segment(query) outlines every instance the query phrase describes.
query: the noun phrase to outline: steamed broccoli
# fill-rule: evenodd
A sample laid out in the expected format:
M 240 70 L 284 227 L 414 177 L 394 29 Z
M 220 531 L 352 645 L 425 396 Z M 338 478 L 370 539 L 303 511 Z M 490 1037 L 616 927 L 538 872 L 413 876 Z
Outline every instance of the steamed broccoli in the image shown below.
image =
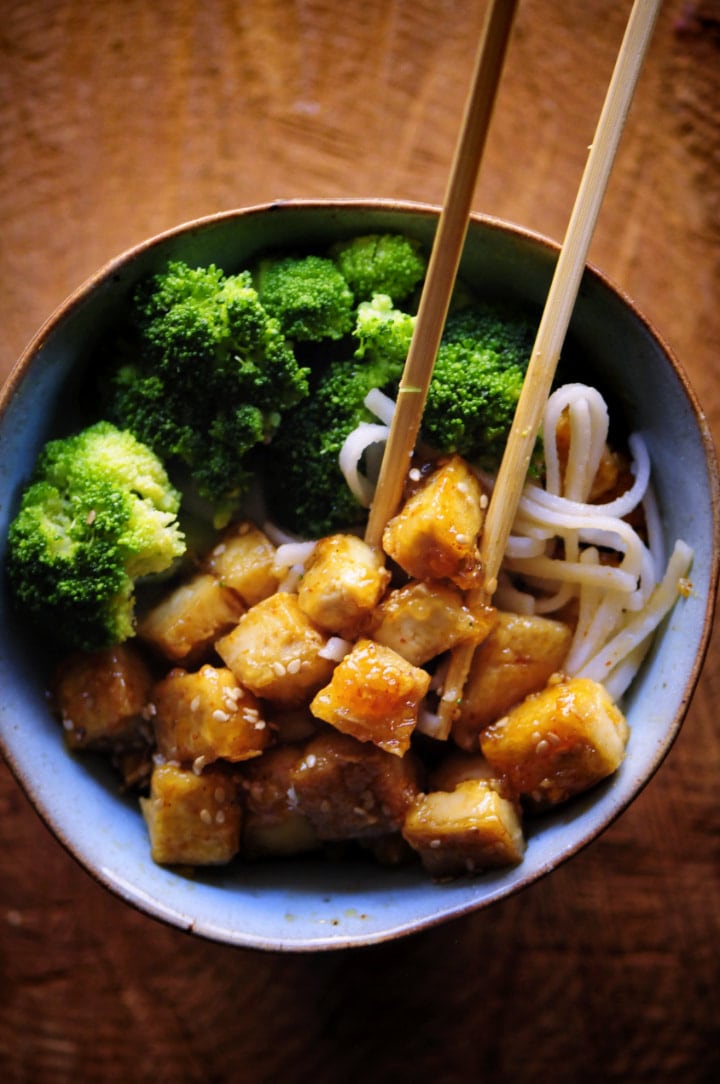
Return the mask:
M 288 528 L 306 537 L 319 537 L 341 528 L 362 524 L 367 514 L 348 488 L 339 466 L 338 457 L 346 437 L 361 421 L 376 421 L 364 405 L 365 396 L 374 387 L 393 394 L 400 379 L 416 318 L 393 308 L 389 297 L 381 295 L 359 306 L 355 331 L 358 345 L 353 360 L 332 360 L 320 375 L 311 397 L 287 414 L 277 435 L 268 449 L 265 473 L 265 487 L 270 513 Z
M 512 422 L 534 342 L 534 328 L 529 320 L 513 311 L 478 304 L 451 314 L 447 321 L 429 389 L 422 423 L 423 435 L 437 450 L 447 453 L 456 452 L 484 469 L 495 469 L 499 464 Z
M 47 442 L 39 457 L 30 483 L 22 495 L 20 508 L 9 529 L 7 568 L 12 591 L 21 609 L 64 644 L 91 650 L 123 641 L 133 633 L 134 587 L 138 578 L 166 570 L 186 548 L 176 517 L 181 501 L 157 456 L 130 434 L 102 421 L 72 436 Z
M 115 374 L 110 412 L 113 420 L 149 445 L 169 465 L 183 463 L 200 494 L 215 506 L 218 521 L 226 520 L 247 489 L 251 472 L 247 462 L 254 448 L 271 438 L 284 412 L 308 395 L 307 370 L 300 365 L 279 324 L 262 306 L 248 271 L 228 276 L 219 267 L 194 268 L 176 260 L 136 290 L 132 322 L 136 333 L 124 347 L 124 362 Z
M 374 294 L 388 294 L 396 305 L 405 302 L 425 276 L 426 258 L 418 242 L 406 236 L 397 234 L 370 234 L 355 237 L 334 246 L 330 252 L 358 302 L 371 299 Z
M 351 331 L 354 320 L 354 297 L 345 279 L 331 259 L 317 255 L 308 255 L 303 257 L 291 256 L 264 259 L 260 262 L 255 278 L 260 300 L 270 314 L 278 320 L 286 336 L 295 341 L 319 341 L 325 339 L 340 339 Z

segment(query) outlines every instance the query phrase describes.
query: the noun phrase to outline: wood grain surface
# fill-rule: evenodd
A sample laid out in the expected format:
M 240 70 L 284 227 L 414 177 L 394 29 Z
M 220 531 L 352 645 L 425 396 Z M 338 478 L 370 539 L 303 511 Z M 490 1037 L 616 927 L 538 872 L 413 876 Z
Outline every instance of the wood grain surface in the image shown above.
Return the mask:
M 720 647 L 716 637 L 682 734 L 649 788 L 601 839 L 550 877 L 500 905 L 404 940 L 352 952 L 287 956 L 224 948 L 159 925 L 129 908 L 91 880 L 51 837 L 4 766 L 0 766 L 0 1079 L 8 1084 L 78 1082 L 438 1081 L 552 1082 L 711 1082 L 720 1072 L 720 730 Z M 0 11 L 0 378 L 53 308 L 103 262 L 156 231 L 216 210 L 290 196 L 382 196 L 441 201 L 485 6 L 471 0 L 203 0 L 96 0 L 3 0 Z M 632 296 L 681 358 L 717 436 L 720 432 L 720 8 L 716 0 L 666 0 L 592 246 L 591 259 Z M 522 0 L 473 207 L 561 238 L 629 10 L 629 0 Z

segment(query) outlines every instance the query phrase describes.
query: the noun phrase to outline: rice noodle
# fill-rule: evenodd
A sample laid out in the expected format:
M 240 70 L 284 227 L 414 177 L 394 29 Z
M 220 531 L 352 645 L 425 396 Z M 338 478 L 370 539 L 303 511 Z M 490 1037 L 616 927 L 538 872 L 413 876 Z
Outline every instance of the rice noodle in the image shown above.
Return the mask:
M 678 541 L 665 571 L 661 524 L 650 480 L 650 459 L 645 442 L 638 432 L 631 435 L 628 444 L 632 460 L 633 484 L 620 496 L 601 505 L 587 500 L 603 453 L 608 431 L 608 411 L 598 390 L 579 384 L 561 386 L 548 400 L 543 422 L 546 487 L 528 482 L 521 497 L 502 569 L 515 583 L 501 587 L 498 602 L 512 602 L 516 611 L 551 614 L 576 599 L 577 619 L 571 646 L 563 668 L 568 674 L 591 677 L 604 683 L 613 697 L 618 698 L 627 690 L 649 647 L 652 633 L 677 599 L 679 580 L 689 571 L 693 553 L 684 542 Z M 561 473 L 555 433 L 564 411 L 569 424 L 570 442 L 564 478 Z M 638 507 L 643 509 L 647 530 L 647 545 L 625 518 Z M 600 549 L 614 551 L 614 558 L 601 559 Z
M 359 504 L 364 507 L 369 507 L 372 502 L 376 484 L 360 472 L 360 463 L 371 446 L 386 443 L 389 433 L 389 426 L 362 421 L 347 437 L 339 454 L 339 466 L 348 485 Z

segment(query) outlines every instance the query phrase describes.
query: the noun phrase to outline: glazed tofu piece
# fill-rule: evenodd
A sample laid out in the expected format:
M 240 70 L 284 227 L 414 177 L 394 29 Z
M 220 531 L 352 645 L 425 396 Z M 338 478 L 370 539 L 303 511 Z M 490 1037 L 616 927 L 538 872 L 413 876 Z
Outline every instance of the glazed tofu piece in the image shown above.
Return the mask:
M 224 532 L 218 542 L 207 555 L 203 563 L 203 569 L 209 572 L 225 586 L 235 592 L 248 608 L 275 593 L 279 583 L 279 577 L 274 568 L 274 561 L 276 548 L 263 531 L 251 522 L 242 522 L 233 525 Z
M 317 542 L 298 588 L 299 605 L 312 621 L 327 631 L 349 639 L 359 635 L 383 594 L 390 578 L 389 572 L 384 568 L 384 554 L 354 535 L 338 534 L 321 539 Z
M 388 593 L 376 610 L 371 633 L 373 640 L 391 648 L 415 666 L 419 666 L 456 645 L 467 640 L 481 641 L 489 634 L 495 623 L 496 611 L 490 606 L 470 610 L 465 603 L 463 593 L 452 584 L 427 581 L 414 581 Z
M 458 784 L 452 792 L 438 791 L 420 795 L 413 804 L 404 822 L 403 836 L 413 849 L 417 851 L 425 868 L 434 878 L 446 878 L 519 863 L 524 855 L 525 843 L 517 805 L 499 794 L 487 780 L 469 779 Z
M 241 685 L 251 690 L 256 696 L 285 705 L 299 705 L 330 679 L 335 663 L 323 655 L 329 637 L 314 625 L 300 607 L 294 594 L 280 592 L 258 603 L 246 612 L 232 631 L 216 643 L 216 649 L 222 660 L 233 672 Z
M 234 781 L 227 773 L 217 768 L 210 768 L 201 774 L 169 764 L 154 767 L 151 783 L 150 796 L 140 800 L 142 812 L 149 831 L 152 859 L 159 864 L 182 865 L 215 865 L 228 863 L 238 852 L 240 844 L 241 810 Z
M 363 742 L 369 742 L 401 758 L 409 746 L 412 733 L 416 725 L 420 705 L 429 687 L 430 675 L 423 670 L 414 666 L 391 649 L 367 639 L 360 639 L 336 667 L 329 684 L 315 695 L 309 708 L 316 717 Z
M 60 664 L 55 676 L 53 688 L 54 701 L 63 726 L 66 743 L 70 749 L 105 748 L 132 742 L 146 723 L 153 679 L 141 655 L 130 644 L 122 644 L 97 652 L 72 654 Z
M 436 580 L 449 579 L 463 590 L 481 585 L 482 575 L 477 541 L 482 527 L 487 501 L 479 481 L 467 463 L 458 456 L 453 456 L 430 475 L 426 483 L 407 500 L 399 513 L 388 523 L 383 536 L 383 549 L 412 578 L 420 580 Z
M 185 664 L 196 663 L 206 656 L 215 639 L 228 631 L 235 625 L 246 609 L 237 595 L 208 572 L 199 572 L 188 581 L 178 586 L 141 618 L 138 627 L 138 636 L 160 654 L 172 662 Z
M 175 668 L 153 688 L 154 724 L 158 752 L 166 759 L 201 768 L 219 759 L 236 762 L 260 755 L 269 742 L 270 732 L 257 699 L 250 691 L 242 688 L 231 671 L 206 664 L 196 674 Z
M 244 796 L 245 811 L 242 836 L 243 855 L 249 858 L 300 854 L 317 849 L 321 844 L 308 818 L 299 808 L 291 776 L 303 753 L 299 745 L 287 745 L 271 748 L 260 758 L 244 765 L 238 774 L 238 780 Z
M 555 805 L 591 787 L 617 770 L 623 760 L 629 732 L 625 718 L 602 685 L 589 679 L 573 678 L 553 682 L 545 689 L 528 697 L 481 734 L 482 752 L 493 767 L 507 778 L 512 790 L 533 806 L 540 808 Z
M 419 792 L 420 772 L 418 763 L 411 751 L 403 758 L 394 757 L 373 745 L 362 743 L 347 735 L 327 730 L 307 743 L 291 774 L 291 780 L 298 807 L 308 818 L 319 838 L 326 841 L 388 836 L 401 828 L 407 811 Z
M 569 649 L 573 632 L 565 623 L 543 617 L 500 613 L 495 627 L 474 653 L 458 717 L 453 725 L 452 736 L 457 745 L 469 751 L 477 750 L 482 729 L 506 714 L 510 708 L 529 694 L 543 689 L 551 676 L 560 670 Z

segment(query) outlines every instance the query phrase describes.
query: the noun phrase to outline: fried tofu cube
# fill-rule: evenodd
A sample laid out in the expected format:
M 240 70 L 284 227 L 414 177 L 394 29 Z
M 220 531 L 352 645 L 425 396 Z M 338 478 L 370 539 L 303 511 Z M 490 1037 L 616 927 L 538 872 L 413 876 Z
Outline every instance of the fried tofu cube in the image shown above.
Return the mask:
M 519 863 L 523 857 L 525 845 L 520 816 L 516 804 L 499 794 L 487 780 L 467 779 L 456 786 L 451 792 L 437 791 L 420 795 L 409 810 L 403 826 L 403 835 L 412 848 L 417 851 L 424 867 L 434 878 L 446 878 Z
M 321 844 L 308 818 L 299 808 L 292 780 L 292 774 L 302 755 L 302 748 L 296 744 L 270 748 L 261 758 L 243 765 L 237 776 L 245 798 L 245 812 L 242 837 L 243 855 L 249 858 L 300 854 L 317 849 Z
M 507 778 L 514 793 L 523 797 L 530 805 L 540 808 L 555 805 L 591 787 L 617 770 L 623 760 L 629 731 L 625 718 L 602 685 L 589 679 L 571 678 L 550 683 L 547 688 L 526 698 L 505 716 L 484 730 L 481 736 L 482 752 L 493 767 Z
M 155 766 L 153 771 L 149 798 L 140 799 L 142 812 L 149 831 L 152 859 L 159 864 L 184 865 L 215 865 L 228 863 L 238 852 L 240 844 L 241 810 L 234 781 L 227 773 L 217 768 L 210 768 L 201 774 L 169 764 Z
M 347 735 L 326 730 L 307 743 L 290 776 L 298 808 L 307 816 L 319 838 L 325 841 L 333 841 L 387 836 L 402 827 L 406 813 L 419 791 L 420 771 L 418 761 L 410 751 L 404 758 L 394 757 L 373 745 L 362 743 Z
M 308 562 L 298 589 L 298 599 L 301 609 L 321 628 L 345 638 L 352 639 L 359 635 L 380 599 L 390 579 L 390 573 L 385 569 L 383 554 L 354 535 L 336 534 L 318 541 Z
M 273 594 L 277 589 L 280 578 L 274 568 L 274 563 L 276 548 L 264 532 L 250 522 L 242 522 L 233 525 L 224 532 L 218 542 L 208 554 L 203 563 L 203 569 L 216 577 L 222 584 L 235 592 L 248 608 Z
M 449 579 L 463 590 L 481 585 L 482 575 L 478 546 L 478 538 L 483 524 L 487 499 L 477 478 L 467 463 L 458 456 L 453 456 L 431 474 L 423 487 L 409 497 L 398 514 L 389 521 L 383 535 L 383 549 L 410 576 L 419 580 L 436 580 Z
M 121 644 L 101 651 L 90 653 L 76 652 L 62 661 L 56 673 L 53 687 L 54 701 L 62 722 L 66 743 L 70 749 L 105 748 L 131 741 L 143 725 L 151 695 L 153 678 L 142 656 L 130 644 Z
M 206 655 L 215 640 L 234 626 L 245 611 L 245 607 L 236 594 L 208 572 L 199 572 L 188 581 L 179 585 L 142 617 L 138 625 L 138 636 L 170 661 L 185 664 L 198 661 Z
M 462 592 L 452 584 L 426 581 L 414 581 L 390 592 L 377 607 L 371 633 L 373 640 L 391 648 L 415 666 L 419 666 L 456 645 L 467 640 L 479 641 L 489 634 L 496 620 L 496 611 L 488 605 L 471 611 L 465 603 Z
M 321 654 L 327 645 L 327 636 L 313 624 L 300 608 L 296 595 L 280 592 L 258 603 L 246 612 L 232 631 L 216 643 L 216 650 L 226 665 L 233 671 L 241 685 L 251 690 L 256 696 L 287 705 L 300 704 L 330 679 L 335 663 Z
M 316 717 L 363 742 L 371 742 L 388 752 L 400 757 L 408 750 L 412 733 L 416 725 L 420 704 L 429 687 L 430 677 L 425 671 L 414 666 L 391 649 L 367 639 L 360 639 L 336 667 L 329 684 L 315 695 L 309 708 Z
M 543 617 L 500 613 L 495 627 L 474 653 L 458 716 L 453 725 L 452 737 L 458 746 L 469 751 L 477 750 L 482 729 L 506 714 L 510 708 L 529 694 L 543 689 L 551 676 L 560 670 L 570 646 L 572 635 L 570 627 L 562 622 Z
M 158 752 L 166 759 L 202 767 L 219 759 L 237 762 L 259 755 L 269 742 L 270 732 L 258 701 L 250 691 L 242 688 L 230 670 L 205 664 L 196 674 L 176 668 L 154 686 L 153 693 L 154 723 Z

